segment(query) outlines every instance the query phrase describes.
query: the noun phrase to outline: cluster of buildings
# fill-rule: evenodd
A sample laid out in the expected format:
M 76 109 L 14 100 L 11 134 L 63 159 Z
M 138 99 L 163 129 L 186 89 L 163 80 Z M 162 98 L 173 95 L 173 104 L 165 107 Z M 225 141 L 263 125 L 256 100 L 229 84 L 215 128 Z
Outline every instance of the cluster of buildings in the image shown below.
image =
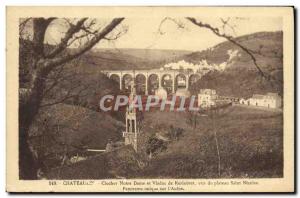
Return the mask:
M 260 94 L 255 94 L 250 98 L 246 99 L 242 98 L 241 99 L 233 98 L 228 98 L 228 100 L 232 101 L 232 102 L 247 106 L 254 106 L 261 107 L 277 109 L 275 108 L 281 108 L 282 104 L 282 101 L 281 96 L 278 95 L 278 93 L 268 93 L 264 95 Z M 210 107 L 216 105 L 216 101 L 226 98 L 227 97 L 218 96 L 215 89 L 201 89 L 199 94 L 198 95 L 198 105 L 205 108 Z
M 239 103 L 243 105 L 252 106 L 264 107 L 269 108 L 280 108 L 282 105 L 282 100 L 280 96 L 276 93 L 268 93 L 264 95 L 260 94 L 254 94 L 251 98 L 247 99 L 240 99 Z
M 229 101 L 233 104 L 238 104 L 248 106 L 253 106 L 269 108 L 274 108 L 272 109 L 280 108 L 282 104 L 282 100 L 280 96 L 276 93 L 268 93 L 264 95 L 255 94 L 250 98 L 248 99 L 218 96 L 216 90 L 212 89 L 201 89 L 198 95 L 197 101 L 198 103 L 198 107 L 204 108 L 208 108 L 213 107 L 220 103 L 225 101 Z M 132 145 L 136 152 L 138 148 L 138 140 L 139 128 L 137 124 L 137 113 L 135 108 L 130 108 L 130 104 L 128 104 L 126 114 L 126 129 L 123 133 L 123 137 L 125 138 L 125 145 Z M 164 88 L 160 87 L 160 88 L 156 90 L 155 95 L 162 99 L 167 99 L 167 92 Z M 187 89 L 183 88 L 184 89 L 178 89 L 175 94 L 177 96 L 190 97 L 190 93 Z M 135 94 L 136 96 L 135 86 L 131 86 L 130 101 L 134 101 Z
M 217 90 L 211 89 L 201 89 L 199 93 L 197 98 L 198 104 L 198 106 L 204 108 L 208 108 L 212 106 L 215 106 L 217 101 L 222 101 L 227 100 L 235 104 L 238 104 L 248 106 L 253 106 L 269 108 L 281 108 L 282 104 L 282 100 L 278 93 L 268 93 L 264 95 L 260 94 L 255 94 L 250 98 L 246 99 L 242 98 L 227 97 L 223 96 L 219 96 L 216 91 Z M 167 97 L 167 93 L 164 88 L 161 88 L 156 90 L 155 95 L 159 96 L 159 98 L 164 99 L 168 98 Z M 178 89 L 174 95 L 179 96 L 190 97 L 190 92 L 186 89 Z
M 218 98 L 218 94 L 217 96 L 216 90 L 212 89 L 201 89 L 198 95 L 198 106 L 204 108 L 208 108 L 212 106 L 214 106 L 216 105 L 216 101 Z

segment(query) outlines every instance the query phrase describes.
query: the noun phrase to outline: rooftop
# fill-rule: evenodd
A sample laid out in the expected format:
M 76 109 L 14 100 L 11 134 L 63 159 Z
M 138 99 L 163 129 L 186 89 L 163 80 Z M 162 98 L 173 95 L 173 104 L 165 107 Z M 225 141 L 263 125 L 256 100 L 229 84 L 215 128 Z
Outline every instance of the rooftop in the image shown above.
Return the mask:
M 257 99 L 264 99 L 265 97 L 265 95 L 258 94 L 254 94 L 252 97 L 252 98 Z
M 270 92 L 264 95 L 262 94 L 253 94 L 252 98 L 257 99 L 263 99 L 272 98 L 276 98 L 281 97 L 277 94 L 279 93 L 270 93 Z

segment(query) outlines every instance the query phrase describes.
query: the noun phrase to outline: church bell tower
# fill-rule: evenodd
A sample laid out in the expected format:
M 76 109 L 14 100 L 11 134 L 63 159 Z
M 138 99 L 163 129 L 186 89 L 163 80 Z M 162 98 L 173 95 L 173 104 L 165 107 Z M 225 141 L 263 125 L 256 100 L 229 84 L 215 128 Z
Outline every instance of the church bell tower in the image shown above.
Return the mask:
M 135 108 L 132 106 L 136 95 L 136 91 L 134 83 L 134 79 L 133 82 L 131 85 L 131 92 L 129 98 L 129 100 L 126 112 L 126 130 L 127 131 L 123 132 L 123 136 L 125 139 L 125 145 L 132 145 L 135 151 L 137 151 L 137 144 L 138 132 L 139 132 L 137 128 L 137 119 L 136 108 Z

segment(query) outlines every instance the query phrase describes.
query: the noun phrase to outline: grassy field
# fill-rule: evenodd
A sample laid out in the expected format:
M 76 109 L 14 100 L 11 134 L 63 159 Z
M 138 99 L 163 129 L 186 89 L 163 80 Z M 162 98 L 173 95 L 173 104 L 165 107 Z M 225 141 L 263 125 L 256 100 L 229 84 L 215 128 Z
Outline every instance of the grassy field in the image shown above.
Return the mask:
M 231 107 L 219 113 L 219 117 L 215 119 L 215 125 L 220 153 L 220 163 L 221 167 L 220 171 L 221 175 L 218 174 L 218 158 L 212 120 L 210 116 L 204 116 L 199 118 L 198 125 L 196 129 L 191 128 L 186 121 L 186 113 L 152 112 L 145 115 L 145 123 L 144 133 L 153 133 L 158 125 L 162 130 L 166 130 L 171 125 L 183 128 L 184 130 L 183 136 L 177 141 L 173 141 L 168 144 L 167 150 L 160 153 L 154 158 L 152 158 L 149 164 L 142 173 L 141 177 L 152 178 L 215 178 L 219 177 L 228 178 L 274 177 L 283 177 L 283 139 L 282 128 L 283 124 L 282 117 L 282 113 L 239 107 Z
M 231 106 L 219 113 L 213 124 L 213 120 L 210 115 L 199 117 L 197 128 L 192 128 L 187 121 L 187 113 L 163 112 L 149 112 L 144 114 L 145 118 L 142 124 L 142 132 L 140 136 L 139 151 L 137 155 L 130 146 L 108 153 L 101 154 L 80 162 L 49 171 L 47 178 L 64 179 L 80 179 L 129 178 L 260 178 L 283 177 L 283 155 L 282 112 L 268 111 L 256 109 L 252 109 L 235 106 Z M 158 133 L 165 136 L 172 127 L 182 128 L 184 130 L 182 135 L 176 140 L 171 140 L 166 143 L 166 149 L 156 153 L 150 160 L 145 153 L 148 138 Z M 220 176 L 219 173 L 218 159 L 214 127 L 216 131 L 220 156 Z
M 89 109 L 74 105 L 58 104 L 47 108 L 43 113 L 40 113 L 33 125 L 30 132 L 30 142 L 43 164 L 43 168 L 46 172 L 50 169 L 61 165 L 63 157 L 66 155 L 70 158 L 75 155 L 84 152 L 85 149 L 105 149 L 108 140 L 119 141 L 121 138 L 121 132 L 125 125 L 106 114 L 100 112 L 96 112 Z
M 50 179 L 97 179 L 120 178 L 118 179 L 124 178 L 133 177 L 138 174 L 140 170 L 139 163 L 140 159 L 135 152 L 132 147 L 128 146 L 117 150 L 110 152 L 100 154 L 91 157 L 86 160 L 78 162 L 74 164 L 69 165 L 53 169 L 47 173 L 47 178 Z

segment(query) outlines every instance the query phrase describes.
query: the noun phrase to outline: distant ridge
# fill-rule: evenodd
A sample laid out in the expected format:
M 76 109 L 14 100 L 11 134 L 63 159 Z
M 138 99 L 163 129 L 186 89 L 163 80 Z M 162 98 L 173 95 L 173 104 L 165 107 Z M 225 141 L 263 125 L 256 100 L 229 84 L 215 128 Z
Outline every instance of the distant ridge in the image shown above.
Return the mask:
M 282 83 L 278 82 L 271 83 L 260 75 L 248 54 L 247 54 L 237 46 L 228 41 L 225 41 L 208 50 L 193 53 L 183 56 L 182 59 L 186 61 L 196 63 L 205 58 L 209 64 L 220 64 L 229 58 L 228 51 L 231 50 L 238 50 L 240 55 L 235 57 L 231 60 L 229 68 L 222 72 L 215 71 L 209 73 L 199 80 L 195 86 L 195 92 L 201 88 L 209 88 L 216 89 L 219 94 L 223 95 L 248 98 L 254 94 L 264 94 L 268 92 L 276 92 L 282 95 Z M 273 76 L 281 82 L 283 78 L 283 34 L 280 30 L 276 32 L 260 32 L 235 38 L 237 41 L 248 49 L 252 51 L 260 68 L 266 73 Z
M 278 56 L 282 56 L 282 38 L 283 34 L 282 31 L 277 31 L 275 32 L 259 32 L 251 34 L 245 35 L 236 38 L 234 39 L 244 46 L 254 51 L 258 51 L 260 50 L 263 54 L 267 54 L 269 56 L 275 55 Z M 227 51 L 230 50 L 238 50 L 242 53 L 242 57 L 245 54 L 240 48 L 229 41 L 225 41 L 218 44 L 211 48 L 202 51 L 198 51 L 185 55 L 179 58 L 188 62 L 197 63 L 202 59 L 206 59 L 208 63 L 213 64 L 219 64 L 227 60 L 228 56 Z M 245 55 L 240 61 L 243 62 L 251 60 Z M 249 66 L 248 63 L 244 63 L 239 66 Z M 279 67 L 281 64 L 277 64 Z M 252 68 L 254 66 L 251 64 Z
M 188 54 L 192 53 L 192 51 L 186 50 L 181 50 L 161 49 L 149 49 L 129 48 L 97 48 L 92 50 L 94 51 L 92 52 L 101 53 L 117 53 L 125 55 L 128 55 L 133 57 L 142 59 L 153 62 L 154 61 L 163 61 L 172 59 Z

